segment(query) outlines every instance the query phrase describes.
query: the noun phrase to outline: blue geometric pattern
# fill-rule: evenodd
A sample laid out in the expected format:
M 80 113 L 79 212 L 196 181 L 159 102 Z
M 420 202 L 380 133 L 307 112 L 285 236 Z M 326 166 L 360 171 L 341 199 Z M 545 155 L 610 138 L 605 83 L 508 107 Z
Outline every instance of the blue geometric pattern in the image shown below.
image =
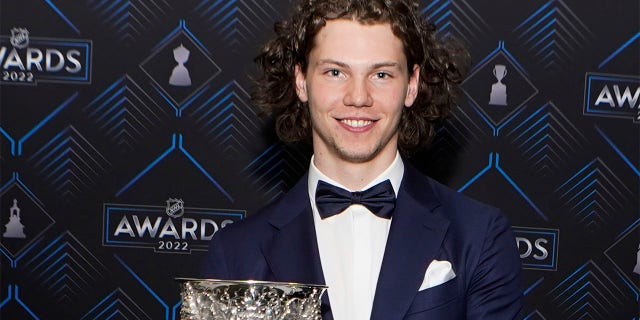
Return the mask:
M 168 33 L 156 44 L 151 53 L 139 66 L 148 77 L 153 81 L 152 85 L 155 90 L 176 112 L 176 117 L 181 117 L 182 110 L 203 94 L 209 82 L 219 74 L 221 70 L 217 63 L 212 59 L 212 53 L 192 31 L 186 24 L 186 20 L 180 20 L 179 25 Z M 187 50 L 188 54 L 186 63 L 190 68 L 186 68 L 185 76 L 190 79 L 191 83 L 184 86 L 175 86 L 170 83 L 170 74 L 177 63 L 175 59 L 174 50 L 180 46 Z
M 66 100 L 57 107 L 30 130 L 23 136 L 17 140 L 11 136 L 9 132 L 8 132 L 0 126 L 0 132 L 4 137 L 10 141 L 11 147 L 11 155 L 18 156 L 22 155 L 23 149 L 23 143 L 27 140 L 33 135 L 42 127 L 50 121 L 64 109 L 73 101 L 78 97 L 78 93 L 76 92 Z
M 596 131 L 600 134 L 611 147 L 616 154 L 624 161 L 634 174 L 635 173 L 639 178 L 640 176 L 640 168 L 632 162 L 626 154 L 621 151 L 617 144 L 613 141 L 597 126 L 595 126 Z
M 143 139 L 152 136 L 156 128 L 170 119 L 169 114 L 164 108 L 160 108 L 130 76 L 125 75 L 114 82 L 89 104 L 83 108 L 90 118 L 96 125 L 95 129 L 104 135 L 121 151 L 133 151 Z
M 604 255 L 609 259 L 616 269 L 616 273 L 622 278 L 625 283 L 633 293 L 638 301 L 640 301 L 640 282 L 637 281 L 638 273 L 635 269 L 633 255 L 629 255 L 625 248 L 630 247 L 635 248 L 638 243 L 638 236 L 640 229 L 640 212 L 636 215 L 639 218 L 632 223 L 616 237 L 615 242 L 604 251 Z M 636 260 L 635 263 L 640 264 L 640 257 L 636 256 Z M 640 252 L 640 243 L 638 249 Z
M 560 110 L 553 102 L 548 102 L 536 110 L 525 119 L 517 122 L 517 126 L 507 132 L 507 136 L 516 149 L 520 151 L 535 174 L 542 176 L 549 176 L 556 173 L 572 155 L 583 149 L 587 139 L 583 135 L 575 126 Z
M 128 45 L 134 44 L 137 39 L 142 36 L 149 27 L 162 22 L 165 17 L 172 13 L 173 9 L 170 5 L 168 1 L 148 0 L 112 0 L 108 1 L 100 0 L 88 0 L 88 5 L 94 17 L 107 27 L 116 37 L 119 42 Z
M 542 315 L 538 310 L 534 310 L 534 311 L 524 317 L 523 320 L 542 320 L 546 319 L 546 318 L 542 316 Z
M 544 281 L 544 277 L 541 277 L 541 278 L 537 280 L 532 284 L 527 287 L 524 291 L 523 293 L 525 296 L 530 294 L 534 289 Z
M 80 31 L 58 7 L 50 0 L 45 0 L 45 3 L 51 7 L 61 19 L 66 22 L 68 26 L 74 30 L 76 34 L 80 34 Z
M 617 218 L 614 213 L 620 212 L 634 195 L 633 193 L 599 157 L 590 162 L 574 174 L 555 190 L 563 204 L 571 215 L 572 219 L 586 230 L 596 232 L 608 222 Z
M 427 20 L 435 23 L 438 28 L 437 32 L 440 37 L 446 38 L 453 35 L 456 38 L 461 39 L 464 43 L 469 44 L 480 41 L 479 36 L 491 34 L 491 30 L 489 26 L 479 14 L 464 0 L 435 0 L 429 2 L 421 11 L 421 15 L 427 18 Z
M 590 46 L 593 39 L 592 33 L 574 12 L 561 0 L 550 0 L 525 19 L 514 31 L 517 35 L 518 41 L 527 48 L 533 59 L 539 62 L 546 71 L 564 71 L 566 65 L 574 59 L 576 54 Z
M 521 64 L 506 47 L 504 41 L 499 41 L 498 46 L 475 65 L 470 72 L 461 85 L 462 90 L 481 117 L 493 131 L 493 135 L 497 136 L 499 132 L 517 113 L 521 112 L 521 108 L 535 96 L 538 94 L 539 90 L 531 81 L 528 74 Z M 489 98 L 491 90 L 491 82 L 495 81 L 495 78 L 489 79 L 485 77 L 494 69 L 496 64 L 504 64 L 509 75 L 510 96 L 508 105 L 498 107 L 489 104 Z
M 137 303 L 120 288 L 118 288 L 105 297 L 80 319 L 82 320 L 105 319 L 112 319 L 151 320 L 151 318 L 144 311 L 141 306 Z
M 439 181 L 445 181 L 452 174 L 450 165 L 452 161 L 456 161 L 473 152 L 473 148 L 486 143 L 491 138 L 485 125 L 478 118 L 476 114 L 476 109 L 463 108 L 456 105 L 451 115 L 443 125 L 439 126 L 433 139 L 428 146 L 428 152 L 417 154 L 421 158 L 414 157 L 413 164 L 428 163 L 428 170 L 424 173 Z
M 29 279 L 39 284 L 49 295 L 47 299 L 50 303 L 60 303 L 72 306 L 75 299 L 90 293 L 96 283 L 101 282 L 108 276 L 108 270 L 74 235 L 67 231 L 62 234 L 49 243 L 46 247 L 24 259 L 24 267 L 28 274 Z
M 43 181 L 49 184 L 60 198 L 69 200 L 78 197 L 80 193 L 87 188 L 96 184 L 101 176 L 112 166 L 107 159 L 80 133 L 72 125 L 58 133 L 28 159 L 36 169 L 38 174 L 42 177 Z
M 251 147 L 258 137 L 260 130 L 264 123 L 258 115 L 255 108 L 249 102 L 250 98 L 248 93 L 235 80 L 226 84 L 202 103 L 195 103 L 189 108 L 193 108 L 191 112 L 195 121 L 195 125 L 203 135 L 205 140 L 219 147 L 220 152 L 232 158 L 240 154 L 246 154 L 250 145 Z
M 168 305 L 158 294 L 158 293 L 151 288 L 148 283 L 141 278 L 126 262 L 116 255 L 115 257 L 131 276 L 164 308 L 165 312 L 165 320 L 173 319 L 177 319 L 175 317 L 176 312 L 181 305 L 181 301 L 179 301 L 172 306 Z
M 616 317 L 616 311 L 628 303 L 634 303 L 624 298 L 625 294 L 624 290 L 619 286 L 609 277 L 607 272 L 603 271 L 594 261 L 591 260 L 581 266 L 552 289 L 548 294 L 552 300 L 550 302 L 558 308 L 559 313 L 556 313 L 559 318 L 570 320 L 575 319 L 621 319 Z
M 0 302 L 0 310 L 13 300 L 28 314 L 34 319 L 39 319 L 39 318 L 20 297 L 19 291 L 19 286 L 10 284 L 8 286 L 7 293 L 2 295 L 6 296 L 6 298 Z
M 259 0 L 229 0 L 225 1 L 215 0 L 202 0 L 194 7 L 194 11 L 202 18 L 209 31 L 215 32 L 220 36 L 222 41 L 230 46 L 234 46 L 245 43 L 252 43 L 256 40 L 255 36 L 259 34 L 263 30 L 272 26 L 274 17 L 280 16 L 280 13 L 271 5 L 271 1 Z
M 11 263 L 11 268 L 16 268 L 19 260 L 34 246 L 41 240 L 41 236 L 56 223 L 56 222 L 44 208 L 44 204 L 29 188 L 20 178 L 19 174 L 14 172 L 11 179 L 5 185 L 0 188 L 0 199 L 12 199 L 14 203 L 20 198 L 20 205 L 30 217 L 30 224 L 27 232 L 29 241 L 11 245 L 0 237 L 0 251 Z M 0 215 L 1 216 L 6 217 L 6 215 Z M 14 190 L 18 192 L 13 193 Z
M 640 41 L 640 31 L 639 31 L 635 34 L 628 40 L 619 47 L 598 65 L 599 68 L 603 68 L 605 66 L 611 61 L 613 60 L 626 49 L 631 47 L 629 46 L 635 42 Z
M 234 202 L 234 198 L 229 194 L 193 156 L 183 145 L 183 136 L 180 134 L 173 134 L 172 139 L 171 146 L 144 168 L 132 179 L 115 194 L 119 196 L 127 190 L 144 176 L 169 154 L 177 150 L 187 157 L 194 166 L 231 202 Z
M 309 158 L 297 150 L 288 148 L 281 143 L 276 143 L 267 149 L 241 171 L 247 176 L 253 178 L 250 187 L 266 195 L 268 200 L 273 200 L 288 190 L 309 167 Z
M 438 149 L 437 153 L 446 152 L 446 154 L 457 152 L 461 148 L 466 148 L 484 142 L 488 135 L 486 130 L 482 130 L 484 126 L 480 121 L 476 121 L 477 118 L 462 108 L 457 105 L 448 121 L 440 128 L 434 139 L 430 148 Z
M 512 178 L 500 165 L 500 154 L 496 153 L 494 158 L 494 153 L 490 153 L 487 166 L 485 167 L 473 177 L 464 184 L 464 185 L 457 189 L 458 192 L 462 192 L 475 182 L 486 173 L 494 167 L 505 179 L 522 197 L 540 217 L 546 221 L 548 221 L 548 218 L 543 212 Z

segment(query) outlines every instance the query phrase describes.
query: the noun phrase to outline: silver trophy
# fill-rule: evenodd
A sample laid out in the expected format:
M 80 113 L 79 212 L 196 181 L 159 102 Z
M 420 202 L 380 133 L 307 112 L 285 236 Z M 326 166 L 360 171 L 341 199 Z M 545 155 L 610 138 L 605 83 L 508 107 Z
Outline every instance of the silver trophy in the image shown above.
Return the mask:
M 180 320 L 299 320 L 303 319 L 316 320 L 321 320 L 320 308 L 322 295 L 328 287 L 318 285 L 257 281 L 248 280 L 244 281 L 204 279 L 176 278 L 181 287 L 182 306 L 180 313 Z
M 502 83 L 502 79 L 507 75 L 507 69 L 505 65 L 497 64 L 493 68 L 493 73 L 497 80 L 497 82 L 492 85 L 489 104 L 494 105 L 507 106 L 507 86 Z

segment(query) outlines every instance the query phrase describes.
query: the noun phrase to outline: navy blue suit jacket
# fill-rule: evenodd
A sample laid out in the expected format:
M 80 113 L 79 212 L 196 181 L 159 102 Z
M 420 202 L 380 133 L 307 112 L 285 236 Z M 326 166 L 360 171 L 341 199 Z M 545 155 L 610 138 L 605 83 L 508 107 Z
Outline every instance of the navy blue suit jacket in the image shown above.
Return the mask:
M 371 319 L 376 320 L 411 319 L 489 319 L 493 320 L 518 319 L 521 308 L 522 292 L 520 278 L 521 264 L 514 237 L 508 222 L 498 209 L 477 202 L 426 177 L 407 164 L 398 195 L 375 294 Z M 305 175 L 291 190 L 276 201 L 243 221 L 227 227 L 214 234 L 200 277 L 209 278 L 246 280 L 246 279 L 317 284 L 324 283 Z M 428 265 L 433 259 L 451 261 L 456 278 L 437 286 L 419 292 Z M 333 319 L 326 293 L 322 305 L 323 319 Z

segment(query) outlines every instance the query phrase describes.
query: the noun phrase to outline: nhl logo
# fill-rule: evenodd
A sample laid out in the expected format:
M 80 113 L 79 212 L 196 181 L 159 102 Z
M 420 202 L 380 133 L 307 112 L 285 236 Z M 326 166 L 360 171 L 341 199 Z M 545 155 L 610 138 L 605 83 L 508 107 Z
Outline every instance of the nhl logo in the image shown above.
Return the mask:
M 166 202 L 166 214 L 171 217 L 174 218 L 178 218 L 184 215 L 184 203 L 182 199 L 169 198 Z
M 16 48 L 21 49 L 26 48 L 29 44 L 29 33 L 27 29 L 23 28 L 14 28 L 12 29 L 11 30 L 11 34 L 10 43 Z

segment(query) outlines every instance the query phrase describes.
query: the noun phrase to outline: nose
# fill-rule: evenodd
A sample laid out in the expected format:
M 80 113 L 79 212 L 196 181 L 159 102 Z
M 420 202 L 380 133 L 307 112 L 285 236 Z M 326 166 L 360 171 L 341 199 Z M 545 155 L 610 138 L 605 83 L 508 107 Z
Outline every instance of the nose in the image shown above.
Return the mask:
M 372 106 L 373 100 L 366 79 L 352 79 L 347 85 L 345 94 L 343 100 L 345 106 L 363 107 Z

